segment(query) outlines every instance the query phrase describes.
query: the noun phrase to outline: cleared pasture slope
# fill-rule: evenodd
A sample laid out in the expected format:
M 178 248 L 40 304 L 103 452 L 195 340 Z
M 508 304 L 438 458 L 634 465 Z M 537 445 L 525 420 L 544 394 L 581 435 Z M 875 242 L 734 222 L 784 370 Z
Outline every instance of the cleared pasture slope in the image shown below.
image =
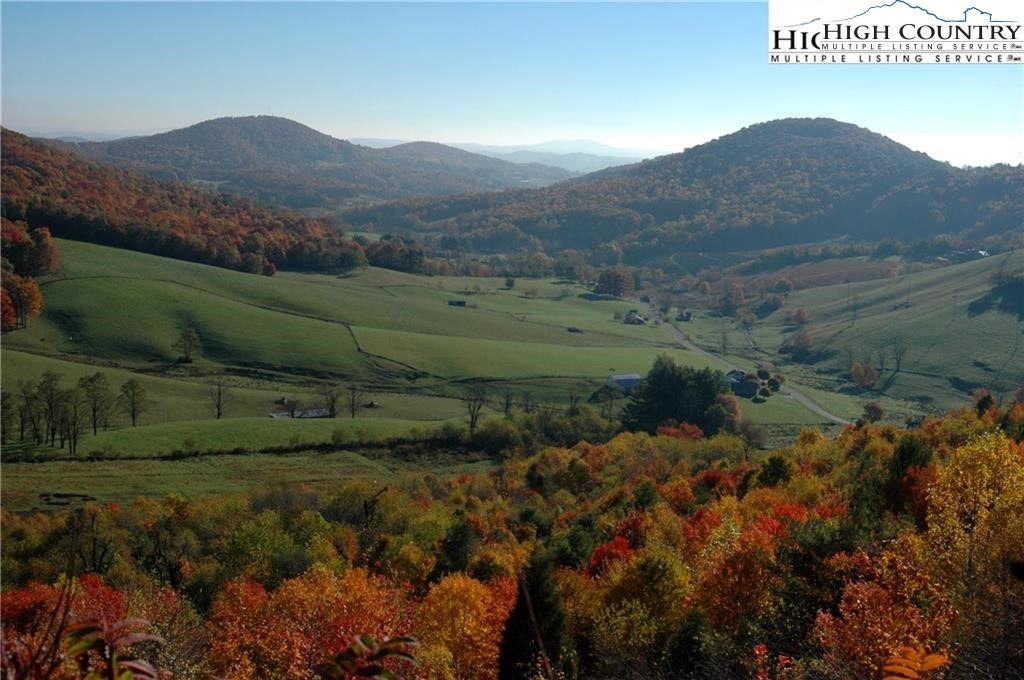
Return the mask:
M 363 478 L 381 482 L 397 479 L 408 472 L 423 471 L 439 475 L 488 470 L 493 463 L 439 463 L 435 461 L 414 462 L 341 451 L 332 453 L 260 454 L 216 456 L 177 460 L 64 461 L 4 465 L 3 508 L 15 511 L 53 508 L 44 504 L 42 494 L 84 494 L 100 501 L 128 503 L 139 497 L 159 498 L 173 493 L 192 500 L 202 496 L 254 492 L 286 484 L 300 484 L 327 490 L 340 486 L 345 480 Z
M 98 371 L 105 373 L 113 389 L 132 377 L 139 380 L 146 388 L 149 407 L 141 418 L 139 432 L 151 425 L 212 418 L 207 378 L 162 375 L 136 372 L 99 363 L 86 363 L 4 349 L 0 353 L 3 368 L 2 377 L 4 391 L 15 391 L 20 380 L 36 380 L 47 370 L 61 374 L 65 388 Z M 310 406 L 315 406 L 319 398 L 312 386 L 247 379 L 233 376 L 230 380 L 230 395 L 224 424 L 240 417 L 268 418 L 269 414 L 283 408 L 274 402 L 283 397 L 295 398 Z M 368 392 L 366 398 L 377 403 L 380 408 L 359 410 L 359 419 L 396 419 L 412 421 L 436 421 L 461 416 L 465 411 L 460 400 L 438 396 L 381 392 Z M 113 420 L 116 426 L 123 426 L 127 423 L 124 414 L 116 413 Z
M 345 441 L 369 441 L 409 434 L 412 430 L 438 426 L 441 421 L 432 423 L 410 419 L 382 418 L 293 419 L 289 418 L 231 418 L 222 420 L 203 420 L 166 423 L 134 428 L 125 428 L 101 433 L 84 441 L 81 448 L 82 455 L 87 456 L 93 453 L 118 454 L 134 457 L 154 456 L 174 451 L 229 451 L 237 448 L 254 451 L 287 446 L 292 447 L 330 442 L 336 432 L 340 432 Z
M 802 306 L 809 311 L 811 320 L 806 329 L 823 358 L 811 366 L 787 363 L 782 369 L 792 380 L 828 391 L 815 396 L 824 405 L 846 415 L 841 402 L 851 395 L 862 401 L 880 400 L 891 414 L 900 415 L 961 407 L 970 402 L 970 387 L 977 386 L 1010 390 L 1024 383 L 1024 314 L 1020 301 L 993 300 L 991 276 L 1001 268 L 1011 272 L 1024 270 L 1024 251 L 1016 251 L 983 259 L 885 279 L 810 288 L 792 292 L 783 308 L 756 324 L 750 335 L 757 349 L 750 348 L 741 332 L 730 321 L 727 326 L 729 354 L 748 361 L 782 359 L 776 352 L 796 329 L 788 320 L 792 311 Z M 886 352 L 886 368 L 874 390 L 861 391 L 848 381 L 848 352 L 859 362 L 871 354 L 877 366 L 879 351 Z M 723 328 L 721 319 L 704 315 L 684 327 L 701 345 L 713 349 L 719 347 Z M 900 372 L 895 370 L 894 346 L 900 337 L 907 347 Z
M 416 370 L 445 380 L 475 377 L 474 360 L 454 341 L 461 338 L 524 342 L 544 345 L 616 348 L 667 347 L 666 338 L 654 328 L 635 329 L 611 320 L 614 312 L 630 307 L 623 301 L 581 301 L 582 286 L 537 282 L 536 289 L 551 298 L 530 298 L 489 278 L 489 291 L 471 280 L 420 277 L 372 269 L 349 277 L 286 273 L 268 278 L 76 242 L 60 241 L 63 260 L 61 275 L 44 282 L 47 310 L 29 329 L 9 335 L 4 346 L 37 354 L 76 354 L 100 359 L 130 368 L 165 369 L 178 355 L 171 347 L 182 328 L 196 327 L 203 341 L 195 365 L 259 370 L 269 374 L 350 379 L 381 385 L 404 385 Z M 452 342 L 445 370 L 440 372 L 411 363 L 407 368 L 368 355 L 389 356 L 387 344 L 360 352 L 351 329 L 403 331 Z M 540 365 L 531 374 L 602 377 L 607 367 L 593 371 L 594 361 L 569 357 L 555 368 Z M 465 294 L 446 290 L 460 283 L 482 289 Z M 450 298 L 468 299 L 474 307 L 458 308 L 447 305 Z M 395 336 L 400 355 L 405 353 L 403 336 Z M 586 330 L 579 334 L 566 333 L 571 324 Z M 523 370 L 492 377 L 523 377 Z M 460 366 L 460 356 L 470 362 Z
M 704 358 L 682 350 L 669 349 L 668 345 L 605 347 L 558 345 L 543 343 L 473 339 L 357 327 L 353 329 L 361 348 L 392 360 L 415 366 L 435 375 L 455 377 L 461 375 L 485 379 L 552 377 L 598 378 L 611 372 L 645 373 L 660 352 L 670 353 L 681 363 L 702 367 L 710 364 Z

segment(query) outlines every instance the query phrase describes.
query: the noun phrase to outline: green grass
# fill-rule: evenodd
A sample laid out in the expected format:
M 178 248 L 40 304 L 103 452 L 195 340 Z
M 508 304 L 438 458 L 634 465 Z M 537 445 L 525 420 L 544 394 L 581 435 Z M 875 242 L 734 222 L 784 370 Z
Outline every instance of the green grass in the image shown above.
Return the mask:
M 511 291 L 505 288 L 503 279 L 418 276 L 372 268 L 347 277 L 285 272 L 269 278 L 61 239 L 62 271 L 43 283 L 47 311 L 27 329 L 5 336 L 6 349 L 56 358 L 77 358 L 146 373 L 182 376 L 226 371 L 255 380 L 249 387 L 308 382 L 327 379 L 352 381 L 384 390 L 424 392 L 424 384 L 443 394 L 442 383 L 486 376 L 499 380 L 529 377 L 585 377 L 599 382 L 612 368 L 621 371 L 644 371 L 658 352 L 671 346 L 658 328 L 626 326 L 612 318 L 632 306 L 629 302 L 591 299 L 582 286 L 554 281 L 519 280 Z M 188 326 L 197 329 L 202 342 L 192 367 L 176 365 L 175 339 Z M 198 418 L 195 408 L 175 410 L 175 417 Z M 452 298 L 468 301 L 465 309 L 448 305 Z M 568 333 L 570 325 L 582 329 L 583 333 Z
M 323 489 L 330 489 L 341 485 L 345 480 L 363 478 L 381 481 L 394 479 L 411 470 L 421 470 L 443 475 L 490 469 L 494 465 L 486 462 L 463 462 L 441 463 L 435 461 L 409 462 L 342 451 L 329 453 L 261 454 L 214 456 L 182 460 L 75 461 L 61 461 L 41 463 L 9 463 L 4 465 L 2 500 L 4 508 L 16 511 L 52 508 L 42 499 L 43 494 L 63 493 L 82 494 L 102 502 L 130 502 L 139 497 L 160 497 L 173 493 L 192 499 L 208 495 L 256 492 L 281 484 L 301 484 Z
M 704 358 L 685 351 L 653 346 L 594 347 L 462 338 L 376 329 L 355 328 L 354 332 L 363 350 L 418 368 L 434 375 L 449 377 L 468 376 L 483 378 L 573 377 L 600 379 L 610 372 L 627 373 L 645 373 L 660 352 L 670 352 L 679 362 L 702 367 L 708 363 Z
M 87 363 L 5 349 L 0 350 L 3 390 L 14 392 L 20 380 L 36 380 L 45 371 L 54 371 L 62 376 L 62 385 L 69 387 L 80 378 L 100 371 L 106 374 L 113 389 L 134 377 L 145 385 L 149 407 L 139 421 L 144 425 L 195 420 L 212 417 L 206 378 L 144 374 L 96 363 Z M 319 397 L 315 392 L 315 386 L 277 383 L 232 376 L 227 413 L 228 420 L 240 417 L 266 417 L 283 409 L 276 401 L 284 397 L 293 398 L 309 406 L 316 406 Z M 466 410 L 460 400 L 437 396 L 370 391 L 366 394 L 365 401 L 374 401 L 380 408 L 360 410 L 360 419 L 377 418 L 433 421 L 462 416 Z M 125 415 L 115 413 L 114 424 L 127 424 Z M 87 359 L 76 355 L 75 359 Z
M 749 367 L 760 361 L 776 362 L 791 379 L 810 388 L 803 391 L 840 415 L 854 416 L 866 401 L 880 401 L 893 420 L 908 415 L 947 410 L 969 404 L 973 387 L 987 387 L 1006 392 L 1024 382 L 1024 331 L 1019 314 L 990 305 L 991 276 L 996 270 L 1019 271 L 1024 267 L 1024 251 L 1013 252 L 968 263 L 946 266 L 891 278 L 811 288 L 792 293 L 783 308 L 756 324 L 750 335 L 753 347 L 730 319 L 726 324 L 728 355 L 738 363 Z M 791 312 L 801 306 L 808 308 L 812 319 L 807 329 L 821 355 L 812 365 L 793 364 L 777 351 L 795 330 L 788 319 Z M 861 361 L 870 354 L 877 366 L 880 350 L 887 354 L 887 367 L 873 390 L 858 390 L 847 380 L 848 357 Z M 704 311 L 691 323 L 680 325 L 702 346 L 719 351 L 723 328 L 721 318 Z M 900 372 L 895 371 L 893 348 L 897 337 L 905 339 L 907 350 Z
M 503 280 L 426 277 L 373 269 L 346 277 L 285 273 L 269 278 L 61 239 L 62 272 L 43 283 L 47 312 L 28 329 L 10 335 L 4 343 L 11 348 L 51 355 L 75 353 L 137 367 L 164 365 L 178 356 L 171 346 L 183 328 L 196 327 L 202 339 L 199 363 L 256 368 L 295 374 L 328 374 L 359 379 L 396 380 L 395 366 L 379 366 L 358 352 L 347 326 L 422 333 L 430 335 L 542 343 L 611 346 L 664 342 L 655 329 L 637 329 L 612 321 L 613 313 L 628 308 L 628 303 L 582 300 L 583 287 L 547 281 L 526 282 L 542 297 L 528 298 L 519 289 L 505 290 Z M 446 304 L 451 298 L 464 299 L 473 307 L 459 308 Z M 588 330 L 584 334 L 568 334 L 568 325 Z M 488 292 L 473 293 L 475 286 Z
M 2 381 L 4 390 L 14 392 L 20 380 L 36 380 L 46 371 L 53 371 L 63 376 L 62 385 L 68 388 L 79 379 L 99 371 L 104 372 L 115 392 L 120 385 L 133 377 L 145 386 L 149 408 L 140 418 L 143 424 L 197 419 L 209 416 L 211 408 L 208 404 L 208 387 L 199 379 L 193 380 L 136 373 L 123 369 L 95 363 L 87 363 L 31 354 L 5 347 L 0 353 L 2 360 Z M 235 386 L 232 389 L 228 415 L 266 415 L 279 408 L 272 402 L 288 393 Z M 123 422 L 125 418 L 118 413 L 114 422 Z
M 408 434 L 414 429 L 428 427 L 423 421 L 386 418 L 299 419 L 266 417 L 262 418 L 228 418 L 220 420 L 203 420 L 156 424 L 142 427 L 127 427 L 100 433 L 86 438 L 80 446 L 79 453 L 82 457 L 98 451 L 108 455 L 149 456 L 179 450 L 187 451 L 228 450 L 237 448 L 259 450 L 282 446 L 297 446 L 329 442 L 336 431 L 342 431 L 347 441 L 368 441 Z
M 46 311 L 30 327 L 4 336 L 2 383 L 11 392 L 22 379 L 35 379 L 48 369 L 62 374 L 65 386 L 97 370 L 104 371 L 115 388 L 133 376 L 146 386 L 150 403 L 138 429 L 127 428 L 123 414 L 114 419 L 121 429 L 83 438 L 80 453 L 106 450 L 136 455 L 163 453 L 190 445 L 200 449 L 259 448 L 296 442 L 328 440 L 336 425 L 322 421 L 272 421 L 266 416 L 283 408 L 275 403 L 287 396 L 317 406 L 317 386 L 324 381 L 351 381 L 364 387 L 380 408 L 360 412 L 360 419 L 399 423 L 402 427 L 466 417 L 460 397 L 470 382 L 486 380 L 496 396 L 510 389 L 517 397 L 529 391 L 535 400 L 563 404 L 569 391 L 586 393 L 600 385 L 609 372 L 645 372 L 659 352 L 669 351 L 682 363 L 704 367 L 708 360 L 676 347 L 663 328 L 627 326 L 613 319 L 637 303 L 593 298 L 581 285 L 550 280 L 518 280 L 510 290 L 500 278 L 427 277 L 371 268 L 346 277 L 288 272 L 266 277 L 60 239 L 61 271 L 43 283 Z M 212 416 L 207 383 L 213 375 L 227 375 L 232 391 L 225 421 L 202 421 Z M 177 364 L 173 343 L 186 327 L 197 328 L 202 343 L 192 365 Z M 810 413 L 760 406 L 761 421 L 788 424 L 819 420 Z M 448 306 L 450 299 L 466 300 L 466 308 Z M 570 325 L 584 332 L 568 333 Z

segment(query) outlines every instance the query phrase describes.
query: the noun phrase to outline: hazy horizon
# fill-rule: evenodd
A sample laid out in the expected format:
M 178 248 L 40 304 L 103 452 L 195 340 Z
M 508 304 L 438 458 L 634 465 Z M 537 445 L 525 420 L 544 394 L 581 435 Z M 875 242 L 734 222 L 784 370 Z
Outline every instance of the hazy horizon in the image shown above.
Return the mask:
M 627 151 L 676 152 L 758 122 L 789 117 L 827 117 L 859 125 L 955 166 L 1024 162 L 1024 66 L 770 66 L 765 55 L 766 4 L 761 2 L 629 4 L 112 3 L 4 3 L 2 124 L 32 134 L 133 136 L 181 128 L 215 117 L 266 114 L 289 118 L 341 139 L 380 138 L 498 146 L 528 145 L 553 140 L 591 140 Z

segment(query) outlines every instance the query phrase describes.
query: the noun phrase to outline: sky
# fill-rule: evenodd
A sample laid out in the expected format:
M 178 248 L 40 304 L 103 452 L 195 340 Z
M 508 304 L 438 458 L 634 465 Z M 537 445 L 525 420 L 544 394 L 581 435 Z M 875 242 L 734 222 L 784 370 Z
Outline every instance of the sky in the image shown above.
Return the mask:
M 786 117 L 829 117 L 861 125 L 956 166 L 1024 162 L 1024 65 L 769 65 L 767 58 L 767 2 L 600 3 L 199 3 L 27 3 L 2 1 L 2 76 L 0 114 L 4 126 L 31 134 L 145 134 L 187 126 L 214 117 L 262 114 L 285 116 L 340 138 L 422 139 L 449 143 L 520 144 L 556 139 L 590 139 L 618 147 L 663 152 L 678 151 L 757 122 Z

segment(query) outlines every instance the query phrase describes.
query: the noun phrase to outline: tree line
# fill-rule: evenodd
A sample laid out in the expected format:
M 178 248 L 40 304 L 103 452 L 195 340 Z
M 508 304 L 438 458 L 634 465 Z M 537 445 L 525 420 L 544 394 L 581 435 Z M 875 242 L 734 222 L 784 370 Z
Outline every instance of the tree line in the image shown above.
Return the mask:
M 30 229 L 26 223 L 9 219 L 0 216 L 0 246 L 2 250 L 0 261 L 2 288 L 0 292 L 0 329 L 6 332 L 26 327 L 29 321 L 39 316 L 43 309 L 43 297 L 36 278 L 57 270 L 59 255 L 49 230 L 45 227 Z
M 112 426 L 117 415 L 123 415 L 133 427 L 137 425 L 141 417 L 150 407 L 145 386 L 135 378 L 129 379 L 115 389 L 104 372 L 97 372 L 81 378 L 73 385 L 64 386 L 62 374 L 46 370 L 38 380 L 19 380 L 14 393 L 4 392 L 0 404 L 2 411 L 2 427 L 0 435 L 4 444 L 12 441 L 16 432 L 18 441 L 67 449 L 70 454 L 76 454 L 81 437 L 90 430 L 95 434 Z

